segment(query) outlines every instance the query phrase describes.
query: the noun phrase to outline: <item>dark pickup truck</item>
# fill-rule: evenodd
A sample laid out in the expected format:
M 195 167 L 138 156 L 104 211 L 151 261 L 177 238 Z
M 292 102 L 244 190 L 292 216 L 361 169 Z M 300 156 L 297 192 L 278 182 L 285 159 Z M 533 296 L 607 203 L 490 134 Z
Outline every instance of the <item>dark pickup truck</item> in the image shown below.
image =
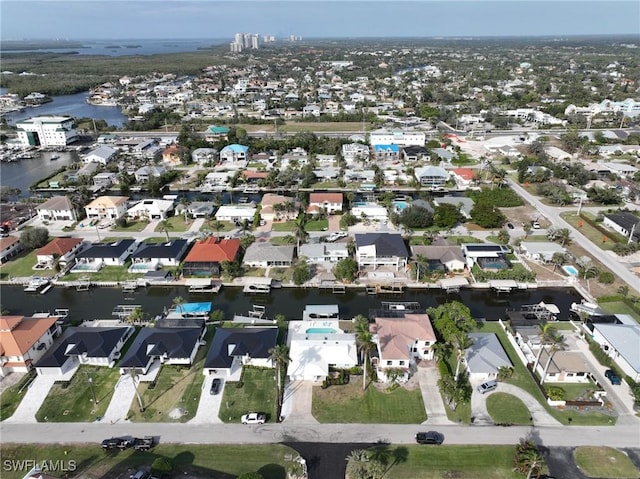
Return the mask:
M 151 436 L 146 436 L 142 438 L 135 438 L 133 441 L 133 448 L 138 451 L 147 451 L 151 449 L 154 445 L 154 438 Z
M 123 450 L 128 448 L 132 446 L 133 442 L 131 439 L 123 437 L 114 437 L 107 439 L 103 440 L 101 444 L 104 450 L 110 450 L 119 449 Z

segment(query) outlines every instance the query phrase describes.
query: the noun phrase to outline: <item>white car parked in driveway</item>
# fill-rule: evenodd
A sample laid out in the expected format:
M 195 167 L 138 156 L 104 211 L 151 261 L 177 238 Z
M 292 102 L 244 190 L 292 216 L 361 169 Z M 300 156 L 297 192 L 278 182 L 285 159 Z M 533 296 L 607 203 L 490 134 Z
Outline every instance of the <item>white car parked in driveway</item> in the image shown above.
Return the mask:
M 241 416 L 241 420 L 242 424 L 264 424 L 266 421 L 266 414 L 254 412 L 251 412 Z

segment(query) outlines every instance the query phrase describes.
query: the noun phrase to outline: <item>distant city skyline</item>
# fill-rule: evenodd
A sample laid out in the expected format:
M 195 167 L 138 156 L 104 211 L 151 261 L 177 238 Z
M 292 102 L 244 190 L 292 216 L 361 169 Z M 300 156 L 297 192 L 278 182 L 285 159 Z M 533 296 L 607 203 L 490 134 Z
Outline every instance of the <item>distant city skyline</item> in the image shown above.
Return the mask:
M 593 1 L 575 0 L 421 0 L 319 1 L 311 0 L 279 1 L 263 0 L 207 1 L 177 0 L 169 1 L 153 0 L 121 1 L 75 0 L 59 1 L 3 0 L 0 4 L 2 40 L 41 39 L 146 39 L 161 38 L 192 39 L 197 38 L 230 39 L 239 31 L 275 36 L 281 38 L 294 34 L 305 38 L 394 37 L 569 36 L 576 35 L 640 35 L 640 3 L 636 0 Z

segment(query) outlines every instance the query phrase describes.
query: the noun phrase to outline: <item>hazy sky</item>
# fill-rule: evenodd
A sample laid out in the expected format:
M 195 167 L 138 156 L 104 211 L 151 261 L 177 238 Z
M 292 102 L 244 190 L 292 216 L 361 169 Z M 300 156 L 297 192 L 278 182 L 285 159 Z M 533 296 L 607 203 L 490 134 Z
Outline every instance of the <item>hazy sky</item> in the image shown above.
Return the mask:
M 607 34 L 640 34 L 640 0 L 591 1 L 587 0 L 374 0 L 362 1 L 342 0 L 328 1 L 298 0 L 292 1 L 246 0 L 221 1 L 215 0 L 186 1 L 140 0 L 72 0 L 64 1 L 0 0 L 1 34 L 3 39 L 57 38 L 68 39 L 176 38 L 228 38 L 238 31 L 283 36 L 294 34 L 307 37 L 489 36 Z

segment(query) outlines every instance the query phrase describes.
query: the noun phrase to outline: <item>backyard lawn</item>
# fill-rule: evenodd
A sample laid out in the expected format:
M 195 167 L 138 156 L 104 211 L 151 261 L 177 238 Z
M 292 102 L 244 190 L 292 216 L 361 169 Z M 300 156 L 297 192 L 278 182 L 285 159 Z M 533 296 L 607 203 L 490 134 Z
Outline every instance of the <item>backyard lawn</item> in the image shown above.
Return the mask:
M 602 308 L 607 312 L 611 314 L 628 314 L 635 318 L 636 320 L 640 322 L 640 315 L 636 311 L 623 301 L 614 301 L 612 302 L 603 302 L 599 303 Z
M 249 412 L 264 412 L 267 416 L 267 422 L 275 422 L 276 407 L 276 391 L 275 370 L 245 367 L 242 374 L 241 382 L 227 382 L 225 386 L 219 414 L 219 418 L 224 422 L 239 423 L 241 416 Z
M 589 477 L 629 478 L 630 479 L 639 477 L 639 472 L 627 455 L 620 451 L 609 447 L 584 446 L 576 448 L 574 454 L 576 463 L 583 473 Z
M 511 424 L 516 425 L 527 425 L 531 424 L 529 411 L 525 404 L 518 398 L 510 394 L 498 392 L 495 392 L 488 396 L 486 402 L 488 412 L 495 423 Z
M 66 388 L 63 384 L 54 384 L 42 405 L 36 414 L 36 419 L 40 422 L 88 422 L 95 421 L 97 417 L 103 416 L 106 411 L 113 394 L 115 386 L 121 376 L 118 368 L 112 368 L 82 365 L 77 370 Z M 93 403 L 94 393 L 97 404 Z
M 84 445 L 3 445 L 2 450 L 3 460 L 29 460 L 46 458 L 50 464 L 67 464 L 73 459 L 77 468 L 71 476 L 89 479 L 127 477 L 142 466 L 150 466 L 155 458 L 164 457 L 170 459 L 174 468 L 174 476 L 199 477 L 214 479 L 229 479 L 248 472 L 259 471 L 265 479 L 286 479 L 286 470 L 291 463 L 284 458 L 288 457 L 297 458 L 297 453 L 290 448 L 280 444 L 258 445 L 182 445 L 161 443 L 148 452 L 139 452 L 132 449 L 108 454 L 101 452 L 98 444 Z M 22 479 L 26 471 L 17 468 L 13 470 L 3 470 L 2 479 Z
M 127 270 L 130 264 L 123 266 L 104 266 L 97 272 L 83 272 L 83 271 L 67 274 L 59 278 L 59 280 L 64 282 L 77 281 L 84 277 L 94 282 L 102 282 L 123 281 L 135 279 L 141 277 L 142 275 L 138 273 L 129 273 Z
M 352 377 L 349 385 L 336 385 L 323 389 L 319 386 L 313 388 L 312 414 L 320 423 L 362 423 L 417 424 L 425 421 L 427 417 L 420 389 L 409 391 L 401 387 L 397 388 L 392 392 L 380 391 L 371 383 L 363 393 L 362 386 L 362 377 Z
M 14 385 L 4 390 L 0 396 L 0 421 L 4 420 L 12 416 L 26 393 L 28 384 L 36 377 L 35 370 L 33 370 L 31 374 L 26 374 Z M 22 373 L 13 373 L 17 375 Z
M 11 278 L 36 276 L 47 277 L 52 276 L 56 273 L 52 270 L 37 271 L 32 269 L 37 262 L 36 251 L 34 250 L 27 254 L 23 253 L 4 264 L 0 267 L 0 279 L 4 280 L 8 280 Z

